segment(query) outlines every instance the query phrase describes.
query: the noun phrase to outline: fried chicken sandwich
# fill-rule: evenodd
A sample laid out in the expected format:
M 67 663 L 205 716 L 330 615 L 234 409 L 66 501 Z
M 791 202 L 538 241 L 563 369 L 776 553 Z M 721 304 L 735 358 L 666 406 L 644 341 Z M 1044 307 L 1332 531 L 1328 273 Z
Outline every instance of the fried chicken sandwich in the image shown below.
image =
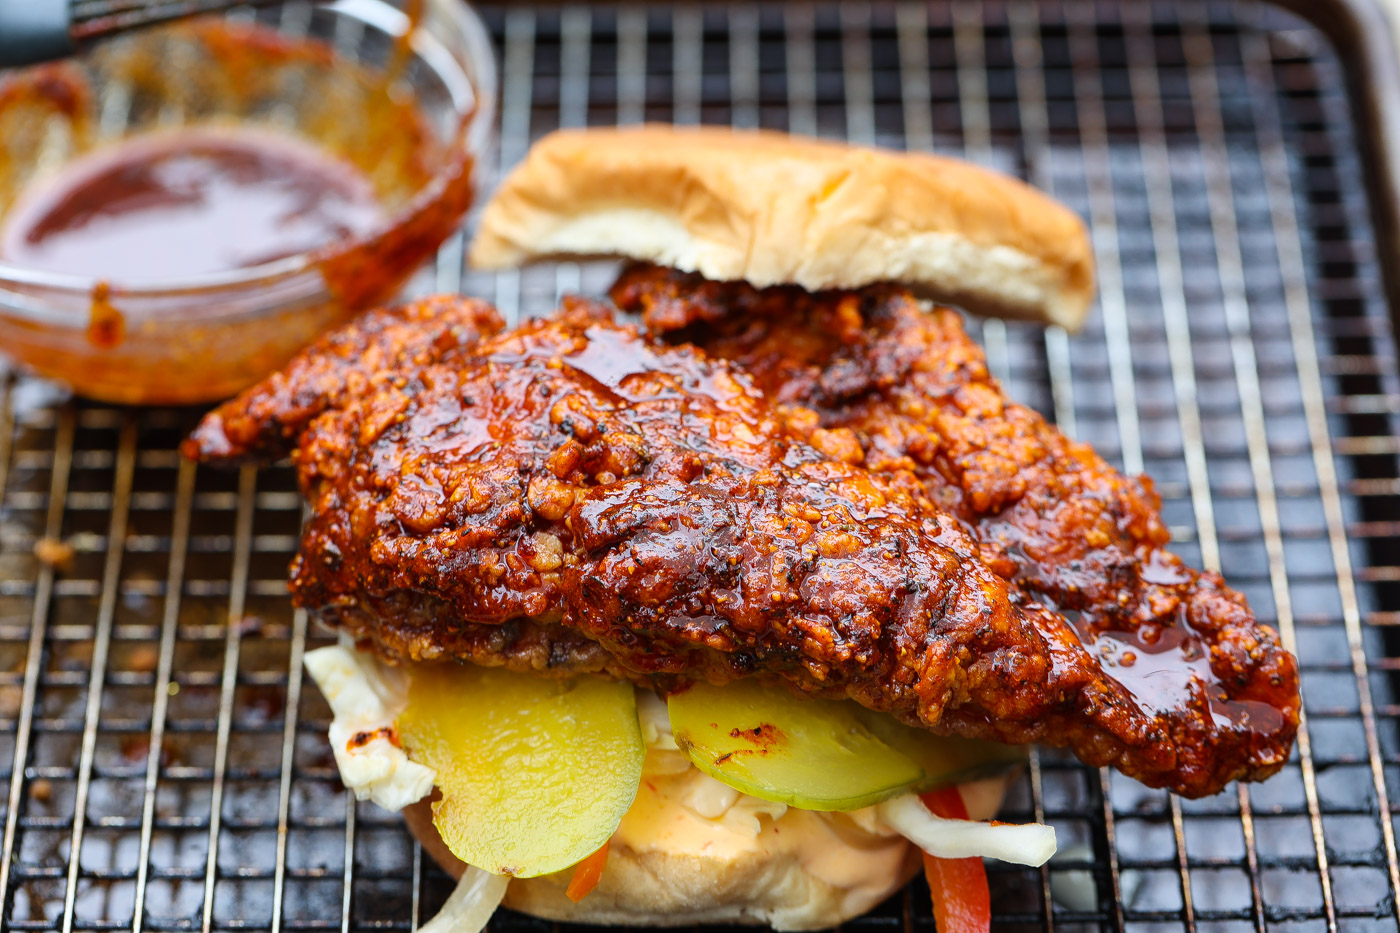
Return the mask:
M 633 260 L 605 301 L 569 298 L 555 315 L 508 328 L 490 306 L 447 296 L 369 313 L 312 346 L 284 369 L 209 415 L 185 446 L 190 457 L 229 462 L 291 457 L 310 510 L 290 585 L 295 602 L 341 632 L 341 644 L 309 653 L 306 665 L 332 706 L 331 745 L 348 788 L 404 815 L 431 855 L 461 880 L 439 922 L 471 933 L 500 903 L 544 918 L 615 924 L 765 923 L 779 929 L 826 928 L 873 908 L 924 865 L 942 933 L 986 930 L 991 918 L 982 856 L 1038 866 L 1056 849 L 1049 826 L 988 823 L 1028 743 L 1052 746 L 1192 797 L 1274 774 L 1289 756 L 1299 712 L 1296 661 L 1218 575 L 1192 570 L 1171 552 L 1150 480 L 1127 476 L 1003 395 L 955 313 L 929 299 L 1076 327 L 1088 311 L 1093 281 L 1086 232 L 1074 214 L 1016 181 L 951 160 L 846 147 L 772 134 L 653 127 L 556 133 L 540 142 L 488 205 L 471 256 L 488 269 L 554 256 L 621 255 Z

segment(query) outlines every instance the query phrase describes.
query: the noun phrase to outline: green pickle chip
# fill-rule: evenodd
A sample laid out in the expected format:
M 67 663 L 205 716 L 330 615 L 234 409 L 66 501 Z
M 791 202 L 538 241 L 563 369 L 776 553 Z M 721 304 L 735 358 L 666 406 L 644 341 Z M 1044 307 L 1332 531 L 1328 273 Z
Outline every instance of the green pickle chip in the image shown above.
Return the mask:
M 436 769 L 441 798 L 433 806 L 434 824 L 450 850 L 462 861 L 496 874 L 531 877 L 564 870 L 599 849 L 612 835 L 637 793 L 645 753 L 632 684 L 589 678 L 558 680 L 496 669 L 443 663 L 419 665 L 413 672 L 408 709 L 396 721 L 401 742 L 414 760 Z
M 784 689 L 766 687 L 749 678 L 721 686 L 699 683 L 667 699 L 675 741 L 698 768 L 744 793 L 810 810 L 854 810 L 906 792 L 959 782 L 1003 770 L 1024 759 L 1023 749 L 990 743 L 941 737 L 901 724 L 889 715 L 872 712 L 851 701 L 796 697 Z

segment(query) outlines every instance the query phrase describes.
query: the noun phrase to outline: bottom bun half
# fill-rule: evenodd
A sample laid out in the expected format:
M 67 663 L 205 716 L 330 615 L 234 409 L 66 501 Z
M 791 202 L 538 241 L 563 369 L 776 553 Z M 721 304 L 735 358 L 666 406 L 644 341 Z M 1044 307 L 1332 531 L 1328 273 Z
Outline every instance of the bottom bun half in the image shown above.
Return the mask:
M 610 844 L 606 868 L 596 888 L 577 904 L 564 895 L 573 870 L 535 878 L 512 880 L 502 905 L 546 920 L 594 924 L 670 927 L 720 923 L 766 925 L 778 930 L 823 930 L 865 913 L 903 887 L 921 867 L 920 852 L 903 838 L 869 832 L 852 821 L 790 809 L 748 845 L 691 845 L 662 829 L 650 838 L 621 830 Z M 401 811 L 410 830 L 434 860 L 456 880 L 467 866 L 452 854 L 432 823 L 431 799 L 425 798 Z M 998 777 L 962 786 L 971 819 L 988 819 L 995 815 L 1011 778 Z

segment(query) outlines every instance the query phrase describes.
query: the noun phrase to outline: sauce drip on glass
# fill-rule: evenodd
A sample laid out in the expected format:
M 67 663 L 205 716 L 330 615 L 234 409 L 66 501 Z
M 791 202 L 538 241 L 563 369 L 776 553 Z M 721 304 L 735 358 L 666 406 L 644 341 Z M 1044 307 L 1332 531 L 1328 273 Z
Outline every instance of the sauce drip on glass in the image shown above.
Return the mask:
M 242 268 L 316 249 L 372 230 L 385 218 L 368 181 L 349 165 L 308 144 L 264 131 L 241 129 L 195 129 L 138 137 L 103 149 L 73 163 L 15 207 L 0 233 L 0 257 L 26 267 L 124 282 L 159 282 Z

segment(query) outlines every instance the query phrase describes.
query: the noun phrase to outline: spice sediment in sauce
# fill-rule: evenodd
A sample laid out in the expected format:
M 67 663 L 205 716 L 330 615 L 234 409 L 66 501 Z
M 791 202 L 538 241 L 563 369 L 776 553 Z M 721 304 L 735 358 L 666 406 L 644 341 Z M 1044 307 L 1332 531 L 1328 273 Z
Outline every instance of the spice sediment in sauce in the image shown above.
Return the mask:
M 187 129 L 139 136 L 108 146 L 76 161 L 16 205 L 0 234 L 0 257 L 31 268 L 121 281 L 166 281 L 247 267 L 312 250 L 372 231 L 385 217 L 370 183 L 352 166 L 307 143 L 270 131 L 232 127 Z

